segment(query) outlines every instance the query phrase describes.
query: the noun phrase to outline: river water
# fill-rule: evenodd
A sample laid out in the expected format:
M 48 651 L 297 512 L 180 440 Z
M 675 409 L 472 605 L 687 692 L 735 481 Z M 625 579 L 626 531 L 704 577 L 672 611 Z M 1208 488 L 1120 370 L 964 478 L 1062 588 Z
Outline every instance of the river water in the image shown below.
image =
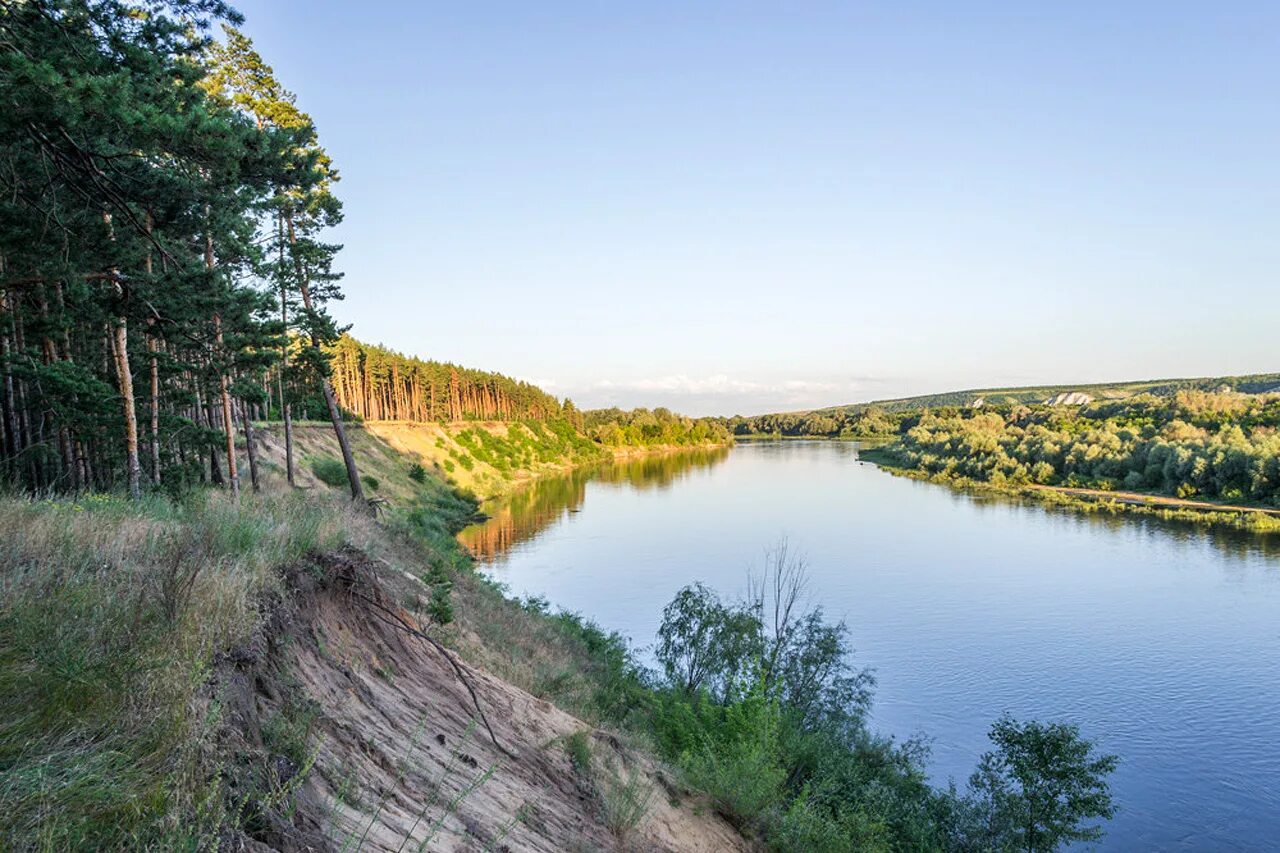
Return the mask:
M 931 771 L 936 781 L 966 780 L 986 742 L 988 724 L 1006 710 L 1020 718 L 1070 721 L 1122 761 L 1112 781 L 1120 812 L 1109 825 L 1104 850 L 1280 850 L 1280 539 L 1139 518 L 1085 516 L 1004 498 L 979 497 L 890 475 L 859 459 L 853 443 L 745 442 L 730 450 L 651 458 L 543 480 L 491 511 L 492 519 L 461 534 L 488 573 L 519 595 L 539 596 L 628 636 L 638 648 L 652 645 L 662 608 L 679 588 L 698 579 L 729 597 L 745 592 L 747 573 L 763 564 L 763 552 L 784 536 L 807 557 L 813 602 L 849 625 L 858 664 L 874 668 L 878 680 L 872 727 L 902 738 L 924 732 L 933 740 Z

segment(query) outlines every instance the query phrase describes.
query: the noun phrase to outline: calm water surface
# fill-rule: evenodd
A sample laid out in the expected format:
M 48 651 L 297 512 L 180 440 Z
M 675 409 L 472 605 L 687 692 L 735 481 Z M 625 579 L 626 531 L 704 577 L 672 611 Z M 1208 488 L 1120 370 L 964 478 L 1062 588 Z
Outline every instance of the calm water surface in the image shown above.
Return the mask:
M 879 680 L 873 715 L 876 728 L 903 737 L 922 732 L 933 738 L 933 776 L 964 781 L 986 745 L 986 728 L 1000 714 L 1072 721 L 1123 761 L 1112 782 L 1121 809 L 1103 846 L 1107 850 L 1280 850 L 1280 539 L 1215 533 L 1137 518 L 1107 519 L 1067 514 L 1009 500 L 980 498 L 893 476 L 857 459 L 855 446 L 840 442 L 743 443 L 730 451 L 656 459 L 543 481 L 462 535 L 492 575 L 520 595 L 538 595 L 629 636 L 638 647 L 652 644 L 662 608 L 678 588 L 697 579 L 730 596 L 743 592 L 747 572 L 762 565 L 762 551 L 784 534 L 808 556 L 814 598 L 830 616 L 847 619 L 860 664 L 873 667 Z

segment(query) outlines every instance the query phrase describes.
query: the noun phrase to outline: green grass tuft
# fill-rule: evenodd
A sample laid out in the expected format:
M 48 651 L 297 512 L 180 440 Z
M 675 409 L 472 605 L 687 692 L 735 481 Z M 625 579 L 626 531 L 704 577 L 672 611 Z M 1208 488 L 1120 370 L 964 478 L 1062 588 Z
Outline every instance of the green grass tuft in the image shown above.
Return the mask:
M 343 462 L 331 457 L 321 457 L 311 461 L 310 467 L 314 475 L 325 484 L 334 487 L 346 487 L 349 483 L 346 468 Z

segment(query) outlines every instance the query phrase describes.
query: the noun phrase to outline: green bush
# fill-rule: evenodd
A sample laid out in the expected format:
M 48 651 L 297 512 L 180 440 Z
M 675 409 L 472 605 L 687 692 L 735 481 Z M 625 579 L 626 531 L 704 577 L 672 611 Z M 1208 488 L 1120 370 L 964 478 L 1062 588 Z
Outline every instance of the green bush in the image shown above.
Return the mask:
M 575 772 L 584 777 L 588 776 L 591 770 L 592 758 L 590 734 L 587 730 L 578 730 L 565 739 L 565 748 Z
M 362 484 L 371 491 L 377 491 L 380 486 L 380 482 L 374 475 L 364 475 L 362 478 Z
M 409 478 L 414 482 L 420 484 L 424 483 L 426 479 L 426 472 L 424 467 L 418 463 L 414 463 L 409 467 L 408 474 Z
M 310 466 L 313 474 L 322 482 L 333 487 L 347 486 L 349 483 L 345 466 L 343 462 L 333 457 L 319 457 L 311 461 Z
M 437 563 L 429 570 L 424 582 L 430 587 L 430 595 L 427 606 L 427 611 L 432 620 L 441 625 L 446 625 L 453 621 L 454 613 L 450 599 L 453 583 L 441 564 Z
M 783 543 L 772 551 L 764 574 L 754 578 L 747 601 L 727 605 L 712 591 L 698 584 L 680 591 L 664 611 L 655 654 L 663 670 L 656 697 L 647 715 L 648 732 L 661 753 L 679 766 L 688 784 L 708 794 L 718 813 L 782 851 L 1007 850 L 1015 836 L 981 818 L 1010 798 L 1003 795 L 983 798 L 930 787 L 925 770 L 927 750 L 920 742 L 877 737 L 866 726 L 872 678 L 850 665 L 845 625 L 826 623 L 820 608 L 806 610 L 800 600 L 806 583 L 804 561 Z M 1063 760 L 1053 760 L 1055 771 L 1067 766 Z
M 779 760 L 780 708 L 775 701 L 757 695 L 723 710 L 715 726 L 704 731 L 704 745 L 684 755 L 681 764 L 689 783 L 710 795 L 718 811 L 738 825 L 745 825 L 760 817 L 769 808 L 779 803 L 787 773 Z

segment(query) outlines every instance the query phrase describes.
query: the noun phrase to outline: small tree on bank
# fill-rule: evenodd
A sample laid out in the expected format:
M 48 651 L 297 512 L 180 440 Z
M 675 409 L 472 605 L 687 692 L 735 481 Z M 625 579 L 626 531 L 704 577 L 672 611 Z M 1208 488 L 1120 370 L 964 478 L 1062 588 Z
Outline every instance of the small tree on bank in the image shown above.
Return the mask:
M 970 781 L 969 805 L 978 828 L 975 834 L 985 842 L 982 849 L 1049 853 L 1068 843 L 1098 841 L 1104 834 L 1102 827 L 1090 821 L 1114 817 L 1115 809 L 1107 779 L 1119 763 L 1116 756 L 1097 752 L 1092 741 L 1082 738 L 1076 726 L 1061 723 L 1019 722 L 1006 714 L 992 725 L 989 736 L 996 749 L 984 754 Z

